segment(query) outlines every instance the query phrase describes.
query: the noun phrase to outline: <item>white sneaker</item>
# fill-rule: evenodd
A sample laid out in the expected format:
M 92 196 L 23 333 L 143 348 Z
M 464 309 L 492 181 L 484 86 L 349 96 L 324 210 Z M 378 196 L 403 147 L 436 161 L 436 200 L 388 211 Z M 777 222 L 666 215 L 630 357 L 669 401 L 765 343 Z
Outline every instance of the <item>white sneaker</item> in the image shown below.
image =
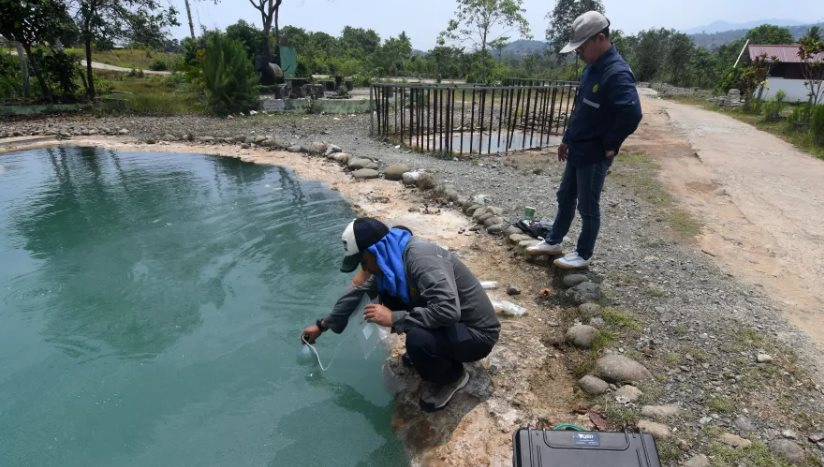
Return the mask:
M 532 256 L 543 255 L 559 255 L 563 254 L 562 247 L 561 243 L 555 244 L 549 244 L 546 240 L 542 240 L 539 244 L 527 248 L 526 251 L 527 254 Z
M 555 260 L 553 263 L 556 267 L 567 270 L 572 269 L 583 269 L 588 267 L 591 263 L 591 259 L 584 259 L 579 256 L 577 252 L 573 252 L 568 254 L 561 258 Z

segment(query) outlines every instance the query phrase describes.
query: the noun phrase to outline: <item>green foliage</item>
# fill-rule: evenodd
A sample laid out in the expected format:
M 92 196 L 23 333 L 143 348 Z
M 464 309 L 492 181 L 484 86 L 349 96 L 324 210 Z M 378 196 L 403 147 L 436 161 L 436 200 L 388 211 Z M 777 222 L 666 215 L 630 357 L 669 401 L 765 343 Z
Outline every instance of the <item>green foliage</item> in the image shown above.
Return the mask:
M 167 64 L 164 60 L 158 59 L 150 66 L 150 70 L 157 71 L 167 71 L 169 68 Z
M 249 59 L 252 60 L 257 53 L 262 49 L 263 43 L 262 31 L 254 26 L 241 19 L 236 23 L 227 27 L 225 33 L 227 38 L 235 40 L 241 43 Z
M 235 112 L 246 111 L 257 108 L 258 104 L 258 78 L 251 64 L 241 43 L 221 35 L 216 34 L 211 36 L 206 44 L 205 57 L 202 63 L 202 74 L 205 87 L 207 91 L 209 107 L 212 112 L 218 115 L 224 115 Z
M 768 122 L 774 122 L 780 120 L 782 113 L 786 106 L 786 94 L 783 90 L 779 90 L 773 99 L 765 103 L 763 107 L 764 116 L 764 120 Z
M 441 45 L 447 39 L 463 43 L 470 40 L 484 55 L 487 51 L 488 45 L 498 39 L 493 35 L 500 29 L 517 29 L 522 38 L 531 38 L 529 23 L 523 14 L 524 12 L 522 0 L 459 0 L 454 19 L 450 20 L 447 29 L 441 33 L 439 40 Z
M 23 96 L 22 76 L 18 62 L 17 56 L 3 53 L 0 57 L 0 99 L 13 99 Z
M 816 144 L 824 146 L 824 105 L 819 105 L 814 107 L 811 113 L 810 124 L 810 131 L 814 141 Z
M 802 74 L 805 80 L 805 86 L 809 92 L 809 103 L 813 106 L 817 105 L 824 96 L 824 61 L 821 57 L 824 52 L 824 43 L 820 36 L 820 32 L 818 28 L 811 28 L 807 35 L 799 41 L 799 49 L 798 54 L 802 62 Z
M 763 55 L 753 60 L 752 63 L 741 71 L 738 80 L 738 88 L 741 92 L 741 95 L 745 102 L 744 110 L 754 113 L 759 113 L 760 107 L 760 100 L 753 97 L 757 89 L 763 85 L 766 79 L 769 69 L 769 65 L 766 60 L 766 56 Z
M 748 31 L 745 38 L 750 40 L 751 43 L 756 44 L 790 44 L 794 42 L 793 36 L 789 29 L 785 27 L 776 26 L 768 24 L 763 24 Z
M 34 58 L 41 68 L 40 72 L 45 84 L 52 96 L 58 97 L 62 100 L 75 100 L 78 89 L 78 79 L 81 73 L 78 56 L 61 51 L 40 49 L 32 50 L 30 57 Z
M 548 42 L 552 44 L 556 53 L 568 42 L 572 34 L 572 24 L 575 18 L 588 11 L 598 11 L 605 14 L 605 9 L 601 0 L 558 0 L 552 12 L 546 16 L 550 19 L 550 24 L 546 32 L 546 38 Z

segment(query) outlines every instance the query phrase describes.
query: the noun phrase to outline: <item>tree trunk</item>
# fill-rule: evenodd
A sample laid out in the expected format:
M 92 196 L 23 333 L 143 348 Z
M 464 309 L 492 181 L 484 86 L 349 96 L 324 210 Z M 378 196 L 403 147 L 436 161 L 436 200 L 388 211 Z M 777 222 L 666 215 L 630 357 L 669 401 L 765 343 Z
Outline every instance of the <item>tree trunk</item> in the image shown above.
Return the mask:
M 85 34 L 84 40 L 85 54 L 86 58 L 87 92 L 87 97 L 92 100 L 96 97 L 95 94 L 95 89 L 92 65 L 91 34 Z
M 185 6 L 187 14 L 190 33 L 191 37 L 194 39 L 196 38 L 194 29 L 193 24 L 190 5 L 190 1 L 189 0 L 185 0 Z
M 273 16 L 268 16 L 263 25 L 263 50 L 262 50 L 265 60 L 267 64 L 271 62 L 272 55 L 271 42 L 269 36 L 271 29 L 272 22 Z
M 24 48 L 28 57 L 28 60 L 37 79 L 41 88 L 41 92 L 43 97 L 50 101 L 52 100 L 52 96 L 50 91 L 46 84 L 37 64 L 35 59 L 31 52 L 31 48 L 30 44 L 24 44 Z
M 28 98 L 30 95 L 30 88 L 29 71 L 25 53 L 22 44 L 19 42 L 14 42 L 17 51 L 19 64 L 23 78 L 23 83 L 24 97 Z
M 274 18 L 275 34 L 275 54 L 278 59 L 278 65 L 280 65 L 280 51 L 279 46 L 280 42 L 279 35 L 279 7 L 282 0 L 278 0 L 275 6 Z

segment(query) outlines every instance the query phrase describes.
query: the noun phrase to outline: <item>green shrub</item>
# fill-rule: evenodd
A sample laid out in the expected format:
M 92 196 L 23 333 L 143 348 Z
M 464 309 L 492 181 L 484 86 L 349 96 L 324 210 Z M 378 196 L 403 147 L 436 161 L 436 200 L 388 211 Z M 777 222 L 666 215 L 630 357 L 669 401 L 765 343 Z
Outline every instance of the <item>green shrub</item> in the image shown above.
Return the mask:
M 211 112 L 220 115 L 256 109 L 259 103 L 257 86 L 259 79 L 241 43 L 216 34 L 208 39 L 204 58 L 202 64 L 202 74 L 208 97 L 208 105 Z
M 169 68 L 167 64 L 164 60 L 158 59 L 151 65 L 149 66 L 150 70 L 157 71 L 167 71 Z
M 56 97 L 68 100 L 74 99 L 77 95 L 79 78 L 81 74 L 78 56 L 61 51 L 53 50 L 35 49 L 32 53 L 40 69 L 41 74 L 50 92 Z M 35 79 L 33 73 L 30 73 L 30 79 Z
M 764 120 L 768 122 L 775 122 L 781 120 L 781 114 L 786 106 L 786 93 L 782 90 L 778 90 L 773 100 L 767 101 L 763 106 Z
M 16 55 L 4 54 L 0 56 L 0 99 L 11 99 L 23 96 L 22 76 Z
M 824 105 L 817 105 L 812 110 L 810 122 L 810 132 L 816 144 L 820 145 L 824 145 Z
M 795 107 L 787 119 L 787 125 L 789 130 L 793 131 L 807 126 L 810 118 L 810 108 L 809 104 L 802 104 Z

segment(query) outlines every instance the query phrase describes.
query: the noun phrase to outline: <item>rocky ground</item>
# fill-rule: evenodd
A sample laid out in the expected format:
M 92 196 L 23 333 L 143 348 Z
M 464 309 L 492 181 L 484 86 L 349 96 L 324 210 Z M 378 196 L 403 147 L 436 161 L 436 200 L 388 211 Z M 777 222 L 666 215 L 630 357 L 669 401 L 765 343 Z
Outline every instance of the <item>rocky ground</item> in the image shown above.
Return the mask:
M 517 426 L 545 427 L 568 421 L 599 429 L 637 429 L 653 433 L 664 465 L 824 465 L 824 445 L 811 442 L 824 432 L 824 390 L 810 370 L 816 359 L 802 335 L 783 320 L 779 307 L 761 290 L 751 288 L 720 270 L 711 257 L 695 248 L 690 238 L 701 228 L 657 184 L 655 165 L 648 157 L 629 151 L 613 167 L 602 199 L 603 221 L 596 260 L 584 276 L 574 277 L 552 270 L 544 259 L 529 261 L 521 254 L 525 244 L 514 244 L 508 234 L 488 235 L 461 228 L 454 235 L 471 235 L 472 243 L 457 251 L 482 279 L 498 280 L 501 288 L 491 292 L 494 298 L 510 300 L 527 308 L 527 316 L 504 318 L 502 341 L 491 356 L 472 368 L 473 384 L 446 412 L 428 416 L 415 411 L 414 381 L 393 359 L 387 367 L 387 379 L 401 388 L 395 425 L 417 462 L 438 465 L 505 465 L 511 463 L 511 434 Z M 499 156 L 452 159 L 414 153 L 368 138 L 369 116 L 260 116 L 223 119 L 200 117 L 151 118 L 78 116 L 9 121 L 0 124 L 0 138 L 50 134 L 71 140 L 83 135 L 112 135 L 122 140 L 153 144 L 161 151 L 165 141 L 230 144 L 241 149 L 281 149 L 325 155 L 328 142 L 340 147 L 349 156 L 328 155 L 346 166 L 354 159 L 370 159 L 353 164 L 359 178 L 398 177 L 412 169 L 433 175 L 406 179 L 425 191 L 424 211 L 458 209 L 487 224 L 474 226 L 475 231 L 500 230 L 519 216 L 525 206 L 536 206 L 539 216 L 553 216 L 553 196 L 563 167 L 547 152 L 536 151 Z M 519 289 L 517 295 L 506 295 L 510 283 Z M 575 239 L 577 223 L 569 237 Z

